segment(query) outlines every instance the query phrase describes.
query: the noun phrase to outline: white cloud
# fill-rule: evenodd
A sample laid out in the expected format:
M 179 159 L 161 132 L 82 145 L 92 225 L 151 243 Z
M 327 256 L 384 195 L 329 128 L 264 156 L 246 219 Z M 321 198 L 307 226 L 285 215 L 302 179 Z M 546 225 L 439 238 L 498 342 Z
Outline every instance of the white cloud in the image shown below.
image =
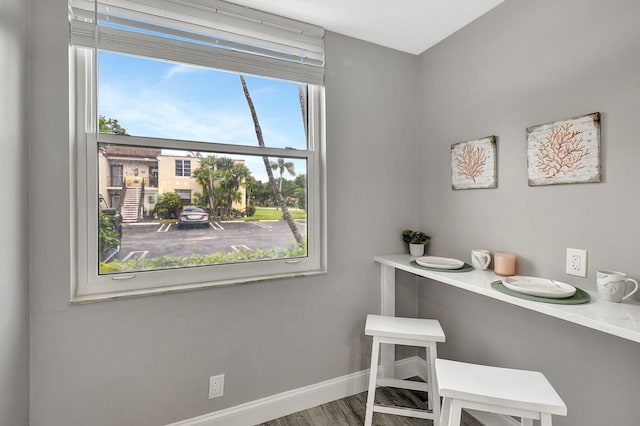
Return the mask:
M 186 101 L 173 99 L 169 94 L 158 88 L 127 88 L 116 85 L 102 84 L 100 92 L 100 114 L 113 118 L 117 118 L 123 127 L 132 135 L 239 144 L 257 145 L 254 124 L 245 103 L 241 102 L 227 104 L 223 107 L 204 106 L 199 104 L 195 107 Z M 267 146 L 294 146 L 293 137 L 285 131 L 272 127 L 266 122 L 261 123 Z M 248 157 L 246 164 L 258 180 L 267 181 L 266 174 L 261 157 Z M 165 79 L 180 73 L 189 72 L 194 68 L 176 65 L 165 73 Z
M 169 68 L 163 77 L 163 81 L 169 79 L 177 74 L 182 74 L 200 72 L 204 70 L 196 67 L 183 64 L 176 64 Z

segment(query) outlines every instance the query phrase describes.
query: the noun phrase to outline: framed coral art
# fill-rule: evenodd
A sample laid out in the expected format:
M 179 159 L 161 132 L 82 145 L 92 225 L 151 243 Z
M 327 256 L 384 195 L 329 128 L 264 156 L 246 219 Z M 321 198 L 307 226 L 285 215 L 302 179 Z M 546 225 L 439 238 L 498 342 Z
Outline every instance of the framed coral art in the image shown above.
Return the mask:
M 496 136 L 489 136 L 485 138 L 463 142 L 451 145 L 451 160 L 452 182 L 452 189 L 456 190 L 463 189 L 492 188 L 497 188 L 496 149 Z
M 534 126 L 527 128 L 527 144 L 528 180 L 529 186 L 578 183 L 601 182 L 600 139 L 600 112 L 546 124 Z

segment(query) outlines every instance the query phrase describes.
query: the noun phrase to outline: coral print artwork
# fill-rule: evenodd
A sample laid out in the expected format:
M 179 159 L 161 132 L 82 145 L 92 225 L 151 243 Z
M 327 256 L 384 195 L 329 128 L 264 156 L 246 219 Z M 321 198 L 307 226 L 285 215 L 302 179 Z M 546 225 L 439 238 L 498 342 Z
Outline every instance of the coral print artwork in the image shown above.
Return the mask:
M 451 146 L 452 188 L 456 190 L 461 189 L 488 188 L 496 188 L 497 184 L 496 161 L 496 136 L 490 136 L 481 139 L 458 143 Z
M 601 182 L 600 151 L 600 113 L 594 113 L 566 120 L 527 128 L 527 141 L 528 177 L 530 186 L 576 183 Z

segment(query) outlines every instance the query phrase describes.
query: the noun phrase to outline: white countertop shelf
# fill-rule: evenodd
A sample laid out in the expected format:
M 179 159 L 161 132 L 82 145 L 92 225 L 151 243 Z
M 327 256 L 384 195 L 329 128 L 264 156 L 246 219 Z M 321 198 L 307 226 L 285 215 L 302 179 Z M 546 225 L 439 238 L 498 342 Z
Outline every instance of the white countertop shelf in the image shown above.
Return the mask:
M 563 305 L 532 301 L 518 298 L 496 291 L 491 287 L 491 283 L 502 278 L 490 271 L 450 272 L 431 271 L 410 264 L 414 258 L 407 254 L 378 256 L 374 257 L 375 261 L 385 266 L 405 271 L 413 274 L 476 293 L 514 305 L 597 330 L 632 341 L 640 343 L 640 303 L 636 302 L 613 303 L 599 300 L 595 292 L 586 290 L 591 295 L 591 301 L 585 304 L 575 305 Z

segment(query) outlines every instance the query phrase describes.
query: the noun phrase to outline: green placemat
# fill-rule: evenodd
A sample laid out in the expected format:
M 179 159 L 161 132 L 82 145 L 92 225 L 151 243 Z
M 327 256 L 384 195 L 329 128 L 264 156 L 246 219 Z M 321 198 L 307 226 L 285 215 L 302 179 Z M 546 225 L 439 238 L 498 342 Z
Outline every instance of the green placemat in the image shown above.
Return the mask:
M 472 271 L 474 268 L 470 265 L 466 263 L 460 268 L 458 269 L 449 269 L 431 268 L 420 265 L 414 260 L 413 259 L 410 263 L 414 266 L 427 270 L 439 272 L 465 272 Z
M 491 283 L 492 288 L 498 291 L 511 296 L 532 301 L 556 304 L 582 304 L 590 302 L 590 295 L 582 289 L 576 287 L 576 292 L 573 296 L 565 298 L 551 298 L 535 296 L 522 293 L 508 289 L 503 285 L 501 281 L 496 281 Z

